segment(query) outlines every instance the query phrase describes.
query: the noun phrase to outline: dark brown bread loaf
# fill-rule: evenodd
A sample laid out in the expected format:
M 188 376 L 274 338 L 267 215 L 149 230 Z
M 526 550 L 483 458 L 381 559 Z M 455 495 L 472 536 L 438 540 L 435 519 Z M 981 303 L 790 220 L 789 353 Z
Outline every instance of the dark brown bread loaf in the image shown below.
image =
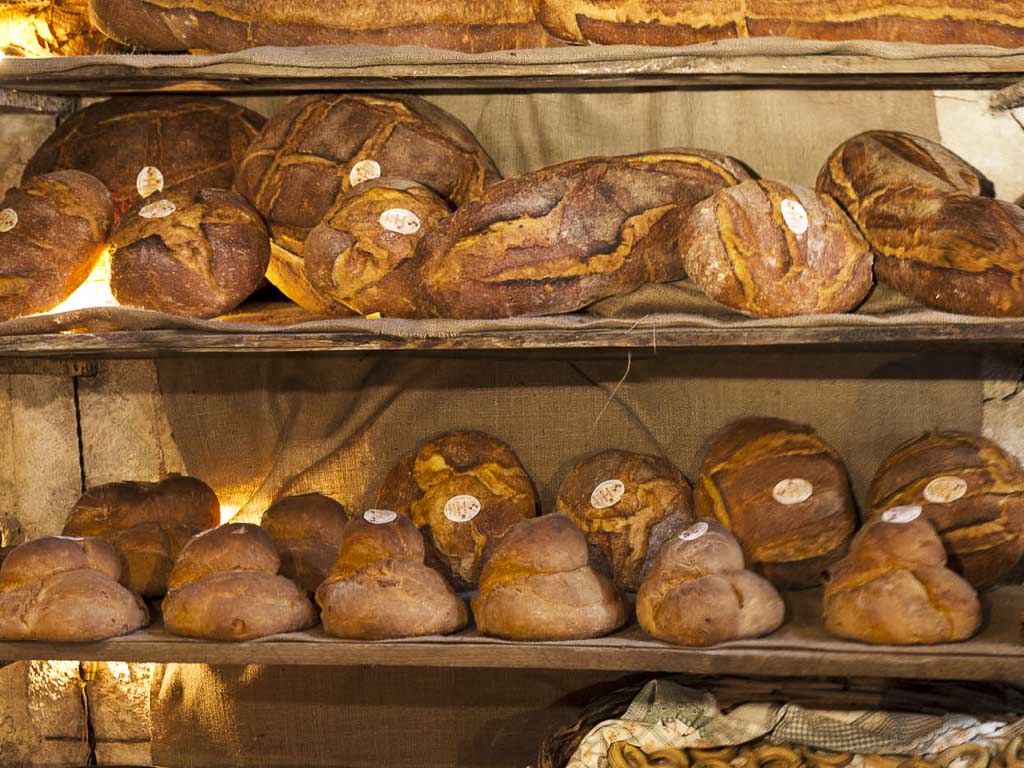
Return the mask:
M 865 299 L 873 286 L 872 252 L 854 224 L 832 198 L 803 187 L 770 181 L 750 181 L 724 189 L 697 205 L 685 221 L 678 238 L 687 275 L 713 300 L 749 315 L 767 317 L 851 311 Z
M 64 121 L 39 148 L 27 164 L 22 179 L 59 169 L 75 169 L 87 172 L 99 178 L 110 191 L 119 215 L 136 204 L 142 192 L 153 195 L 160 186 L 165 193 L 179 188 L 194 192 L 209 187 L 230 188 L 234 178 L 235 167 L 246 148 L 264 122 L 260 115 L 229 102 L 207 97 L 153 95 L 149 96 L 118 96 L 85 108 Z
M 849 553 L 834 569 L 824 592 L 824 626 L 831 634 L 870 643 L 907 645 L 962 641 L 971 637 L 981 625 L 981 607 L 976 593 L 964 579 L 946 567 L 946 557 L 942 543 L 931 524 L 921 517 L 919 507 L 898 507 L 886 512 L 881 519 L 866 523 L 851 543 Z
M 126 213 L 112 237 L 111 289 L 119 304 L 187 316 L 212 317 L 234 309 L 258 287 L 264 278 L 270 257 L 269 237 L 261 217 L 241 195 L 224 189 L 205 189 L 195 192 L 181 189 L 155 196 Z
M 878 519 L 888 509 L 898 506 L 920 506 L 924 517 L 935 527 L 943 541 L 953 569 L 959 572 L 976 588 L 986 588 L 1003 582 L 1019 580 L 1019 567 L 1024 556 L 1024 472 L 1019 463 L 992 441 L 980 436 L 955 432 L 940 432 L 925 434 L 901 446 L 882 463 L 873 479 L 868 496 L 868 519 Z
M 385 45 L 416 45 L 469 52 L 542 47 L 561 44 L 536 21 L 534 3 L 528 0 L 476 0 L 464 2 L 437 0 L 413 3 L 396 0 L 368 3 L 363 0 L 340 0 L 327 4 L 304 0 L 285 4 L 246 0 L 222 0 L 214 4 L 188 0 L 90 0 L 93 22 L 111 38 L 151 51 L 196 50 L 222 52 L 257 46 L 288 46 L 358 44 Z
M 700 517 L 715 517 L 735 534 L 743 548 L 748 564 L 762 573 L 781 588 L 803 588 L 819 584 L 830 565 L 843 556 L 858 521 L 845 467 L 836 452 L 808 426 L 774 418 L 751 418 L 734 422 L 715 437 L 701 466 L 695 494 L 696 513 Z
M 0 296 L 0 320 L 47 311 L 59 305 L 86 279 L 104 250 L 114 215 L 110 194 L 95 177 L 76 171 L 59 171 L 25 179 L 20 187 L 10 189 L 0 203 Z
M 420 286 L 414 258 L 416 247 L 426 232 L 451 212 L 446 203 L 429 189 L 414 182 L 397 179 L 381 179 L 360 184 L 341 197 L 307 239 L 303 251 L 304 269 L 310 284 L 320 293 L 363 315 L 375 313 L 395 317 L 420 317 L 429 315 Z
M 422 283 L 438 316 L 457 318 L 502 317 L 572 312 L 608 296 L 631 292 L 644 283 L 678 279 L 684 272 L 675 246 L 675 227 L 656 227 L 663 217 L 750 177 L 740 164 L 731 158 L 698 151 L 680 150 L 621 157 L 591 158 L 574 161 L 494 184 L 480 199 L 465 204 L 424 237 L 419 247 Z
M 967 163 L 935 143 L 919 137 L 893 132 L 873 131 L 853 137 L 835 150 L 819 174 L 817 189 L 836 198 L 850 214 L 876 252 L 875 268 L 878 278 L 919 302 L 938 309 L 970 315 L 1015 316 L 1024 314 L 1024 289 L 1020 288 L 1024 264 L 1024 210 L 1013 204 L 981 196 L 982 178 Z
M 899 5 L 883 0 L 836 0 L 827 4 L 816 0 L 711 0 L 697 4 L 691 0 L 644 0 L 640 2 L 608 2 L 604 0 L 540 0 L 540 17 L 551 33 L 576 43 L 633 44 L 675 46 L 736 37 L 788 37 L 821 40 L 873 40 L 935 44 L 980 44 L 1015 48 L 1024 46 L 1024 11 L 1015 0 L 917 0 Z
M 637 595 L 637 617 L 641 627 L 655 638 L 682 645 L 699 647 L 764 635 L 778 629 L 786 614 L 782 598 L 767 580 L 745 569 L 742 549 L 732 533 L 715 520 L 699 521 L 677 534 L 660 550 Z
M 609 450 L 592 455 L 578 462 L 559 487 L 555 512 L 568 516 L 579 526 L 586 536 L 590 549 L 590 563 L 598 571 L 612 578 L 619 589 L 634 592 L 638 589 L 647 571 L 662 545 L 687 527 L 695 520 L 690 486 L 683 473 L 665 458 L 619 450 Z
M 274 541 L 281 559 L 281 574 L 291 579 L 310 592 L 314 592 L 326 577 L 336 558 L 348 517 L 344 506 L 318 492 L 280 498 L 264 512 L 260 525 Z
M 428 562 L 438 567 L 458 591 L 476 587 L 484 560 L 513 525 L 536 514 L 537 500 L 532 482 L 512 449 L 500 440 L 479 432 L 466 431 L 447 433 L 429 440 L 393 467 L 382 482 L 374 506 L 408 516 L 423 533 L 428 544 Z

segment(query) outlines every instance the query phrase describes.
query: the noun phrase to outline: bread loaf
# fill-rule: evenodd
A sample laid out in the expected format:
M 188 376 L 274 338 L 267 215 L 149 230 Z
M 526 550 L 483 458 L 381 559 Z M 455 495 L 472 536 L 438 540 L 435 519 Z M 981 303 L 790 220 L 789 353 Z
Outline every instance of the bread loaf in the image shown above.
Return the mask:
M 612 578 L 619 589 L 634 592 L 638 589 L 647 571 L 662 545 L 695 521 L 690 486 L 683 473 L 670 462 L 660 457 L 618 450 L 608 450 L 587 457 L 578 462 L 559 487 L 555 512 L 568 516 L 582 529 L 588 541 L 590 563 L 596 570 Z
M 187 316 L 213 317 L 235 308 L 257 288 L 264 278 L 270 257 L 268 232 L 260 216 L 240 194 L 223 189 L 204 189 L 197 192 L 178 190 L 154 196 L 127 213 L 117 227 L 112 238 L 111 289 L 119 304 Z
M 191 535 L 219 524 L 220 506 L 215 493 L 203 482 L 195 478 L 172 475 L 159 482 L 123 482 L 104 484 L 88 490 L 74 506 L 64 526 L 64 534 L 70 536 L 100 536 L 108 540 L 118 551 L 125 565 L 122 581 L 130 589 L 147 597 L 160 597 L 166 592 L 168 577 L 176 557 Z
M 895 132 L 871 131 L 851 138 L 834 151 L 818 176 L 817 189 L 836 198 L 858 225 L 876 252 L 875 269 L 878 278 L 908 296 L 935 309 L 972 315 L 1017 316 L 1024 314 L 1024 291 L 1021 287 L 1021 276 L 1024 271 L 1024 210 L 1013 204 L 981 196 L 984 183 L 980 175 L 964 161 L 938 145 L 923 138 Z
M 679 237 L 686 273 L 709 297 L 744 314 L 767 317 L 851 311 L 865 299 L 873 286 L 872 252 L 852 221 L 832 198 L 803 187 L 770 181 L 750 181 L 722 190 L 696 206 L 683 225 Z
M 229 188 L 233 182 L 235 166 L 265 120 L 258 114 L 229 102 L 214 98 L 171 95 L 119 96 L 89 106 L 65 120 L 39 148 L 26 165 L 22 179 L 59 169 L 77 169 L 94 175 L 110 189 L 118 215 L 135 205 L 140 198 L 181 189 L 192 192 L 207 188 Z
M 516 522 L 535 516 L 537 509 L 537 500 L 532 483 L 512 449 L 500 440 L 479 432 L 448 432 L 425 443 L 393 467 L 383 481 L 376 497 L 375 507 L 395 511 L 410 518 L 423 533 L 428 543 L 428 562 L 440 569 L 458 591 L 476 587 L 483 562 L 492 549 Z
M 824 626 L 833 635 L 871 643 L 905 645 L 961 641 L 970 638 L 981 624 L 981 609 L 976 593 L 965 580 L 946 567 L 946 557 L 941 540 L 930 523 L 920 515 L 920 507 L 897 507 L 885 512 L 881 518 L 867 523 L 852 541 L 848 555 L 834 568 L 824 594 Z
M 227 524 L 193 538 L 180 554 L 169 578 L 170 589 L 162 604 L 165 626 L 173 634 L 217 640 L 243 641 L 280 633 L 292 632 L 312 626 L 316 621 L 314 608 L 305 594 L 294 582 L 277 574 L 280 560 L 270 536 L 258 526 L 249 524 Z
M 733 423 L 715 437 L 702 464 L 696 488 L 695 504 L 698 517 L 714 517 L 734 533 L 743 549 L 747 562 L 780 588 L 806 588 L 820 583 L 829 566 L 843 556 L 858 521 L 845 467 L 837 453 L 808 426 L 773 418 L 748 418 Z
M 414 257 L 417 246 L 425 233 L 451 212 L 446 203 L 430 190 L 414 182 L 396 179 L 382 179 L 363 183 L 344 194 L 309 235 L 303 249 L 304 270 L 310 283 L 316 291 L 363 315 L 375 313 L 395 317 L 417 317 L 430 316 L 422 296 Z
M 816 0 L 710 0 L 699 4 L 688 0 L 642 0 L 638 2 L 608 2 L 604 0 L 540 0 L 540 18 L 551 33 L 576 43 L 630 44 L 676 46 L 729 38 L 762 37 L 785 37 L 818 40 L 871 40 L 933 44 L 979 44 L 1015 48 L 1024 46 L 1024 10 L 1013 0 L 916 0 L 912 3 L 897 4 L 881 0 L 838 0 L 826 4 Z
M 328 577 L 316 592 L 317 603 L 321 606 L 324 629 L 330 634 L 346 638 L 371 640 L 452 633 L 464 627 L 467 621 L 467 607 L 438 572 L 424 565 L 425 549 L 422 536 L 410 520 L 390 510 L 374 509 L 354 518 L 347 524 L 337 559 Z
M 24 179 L 22 186 L 8 190 L 0 204 L 0 248 L 4 254 L 0 266 L 0 320 L 47 311 L 59 305 L 86 279 L 104 250 L 114 214 L 110 194 L 96 178 L 77 171 L 61 171 Z
M 472 599 L 472 609 L 477 627 L 481 633 L 512 640 L 565 640 L 590 638 L 608 634 L 626 622 L 627 612 L 621 597 L 610 580 L 589 566 L 587 541 L 577 526 L 567 516 L 554 514 L 517 523 L 494 549 L 481 574 L 479 595 Z
M 675 246 L 675 228 L 656 228 L 660 219 L 677 210 L 686 209 L 718 191 L 750 177 L 741 165 L 730 158 L 698 151 L 680 150 L 621 157 L 581 159 L 504 181 L 489 188 L 480 199 L 465 204 L 425 236 L 418 247 L 422 283 L 438 316 L 455 318 L 485 318 L 572 312 L 608 296 L 631 292 L 644 283 L 678 279 L 684 271 Z
M 637 598 L 637 618 L 643 629 L 655 638 L 681 645 L 700 647 L 764 635 L 778 629 L 784 619 L 785 607 L 781 597 L 772 585 L 762 577 L 745 569 L 742 549 L 733 535 L 717 521 L 703 520 L 677 534 L 661 548 L 640 588 Z
M 117 583 L 121 573 L 120 557 L 109 544 L 97 538 L 47 537 L 23 544 L 11 551 L 0 566 L 0 638 L 7 640 L 33 640 L 55 642 L 92 642 L 132 632 L 148 624 L 148 613 L 141 599 Z
M 925 434 L 901 446 L 882 463 L 875 475 L 868 494 L 868 519 L 879 519 L 887 509 L 898 506 L 920 506 L 924 517 L 933 525 L 941 537 L 952 567 L 978 589 L 1002 583 L 1019 581 L 1019 567 L 1024 556 L 1024 472 L 1019 463 L 992 441 L 980 436 L 956 432 L 938 432 Z
M 224 52 L 259 46 L 292 46 L 362 44 L 371 45 L 414 45 L 471 52 L 544 47 L 560 44 L 537 21 L 532 0 L 491 0 L 453 3 L 449 0 L 429 0 L 417 3 L 389 0 L 370 4 L 356 0 L 338 0 L 327 5 L 304 0 L 285 5 L 254 0 L 226 0 L 213 4 L 189 0 L 90 0 L 93 22 L 110 37 L 149 51 L 193 50 Z
M 265 511 L 260 524 L 273 540 L 281 559 L 280 573 L 313 593 L 324 580 L 336 558 L 348 517 L 344 506 L 318 492 L 280 498 Z

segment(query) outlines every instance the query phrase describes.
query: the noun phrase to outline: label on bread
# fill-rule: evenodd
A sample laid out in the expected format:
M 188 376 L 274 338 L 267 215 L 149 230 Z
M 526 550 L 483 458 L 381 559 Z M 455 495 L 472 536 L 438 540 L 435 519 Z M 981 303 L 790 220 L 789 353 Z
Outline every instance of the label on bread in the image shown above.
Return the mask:
M 683 541 L 693 541 L 702 537 L 708 532 L 709 528 L 707 522 L 700 521 L 683 531 L 678 536 L 678 538 Z
M 950 503 L 964 497 L 968 489 L 968 484 L 963 478 L 955 476 L 940 476 L 930 481 L 924 489 L 923 496 L 929 503 L 943 504 Z
M 164 218 L 173 214 L 176 210 L 176 206 L 172 201 L 165 199 L 160 200 L 143 206 L 139 211 L 140 216 L 147 219 Z
M 804 207 L 796 200 L 789 198 L 782 200 L 780 207 L 782 215 L 787 227 L 798 236 L 805 234 L 809 227 L 809 221 L 807 213 Z
M 907 505 L 894 507 L 887 510 L 882 514 L 881 518 L 884 522 L 898 524 L 907 524 L 919 518 L 922 513 L 922 507 L 918 505 Z
M 0 233 L 10 232 L 18 223 L 18 216 L 15 210 L 10 208 L 0 210 Z
M 354 187 L 361 183 L 375 179 L 380 178 L 382 170 L 380 164 L 374 160 L 363 160 L 354 164 L 349 174 L 350 185 Z
M 56 539 L 77 542 L 81 542 L 85 540 L 84 537 L 77 537 L 71 536 L 60 535 L 52 537 Z
M 451 521 L 457 523 L 464 523 L 470 521 L 480 513 L 481 509 L 481 503 L 477 498 L 471 495 L 459 495 L 451 498 L 446 502 L 444 509 L 444 516 Z
M 812 496 L 813 492 L 813 485 L 807 480 L 803 478 L 788 478 L 778 482 L 774 487 L 772 493 L 773 498 L 779 503 L 785 505 L 792 505 L 804 502 Z
M 164 178 L 162 173 L 158 168 L 151 166 L 145 166 L 140 170 L 136 180 L 136 187 L 139 195 L 143 198 L 147 198 L 156 193 L 164 191 Z
M 372 524 L 379 525 L 389 524 L 397 518 L 397 513 L 391 510 L 375 509 L 368 509 L 363 514 L 363 519 Z
M 414 213 L 406 209 L 398 208 L 395 208 L 384 211 L 379 218 L 379 224 L 386 230 L 404 235 L 412 235 L 419 231 L 421 224 L 419 217 Z
M 596 486 L 592 492 L 590 502 L 592 507 L 596 509 L 604 509 L 615 505 L 621 500 L 625 492 L 625 486 L 623 482 L 617 479 L 611 479 L 603 482 Z

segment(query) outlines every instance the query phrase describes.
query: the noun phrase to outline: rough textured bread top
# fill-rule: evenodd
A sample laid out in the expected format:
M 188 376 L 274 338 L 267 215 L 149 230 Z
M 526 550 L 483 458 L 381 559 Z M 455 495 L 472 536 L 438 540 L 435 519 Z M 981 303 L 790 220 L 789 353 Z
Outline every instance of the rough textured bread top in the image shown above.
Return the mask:
M 318 493 L 311 493 L 281 498 L 274 502 L 263 515 L 260 525 L 273 539 L 281 558 L 281 574 L 292 579 L 309 592 L 313 592 L 323 581 L 336 558 L 348 517 L 345 507 L 332 499 Z
M 7 587 L 37 581 L 61 572 L 86 569 L 98 572 L 115 581 L 121 576 L 121 561 L 115 549 L 107 542 L 99 538 L 55 537 L 43 537 L 18 546 L 5 559 L 0 567 L 0 582 Z
M 251 524 L 231 523 L 197 535 L 182 549 L 167 583 L 170 589 L 179 589 L 214 572 L 233 571 L 257 571 L 276 575 L 280 566 L 280 559 L 272 539 L 261 527 Z
M 868 494 L 868 519 L 877 519 L 887 510 L 895 506 L 918 505 L 940 534 L 953 567 L 977 588 L 989 587 L 1002 582 L 1019 580 L 1019 568 L 1024 552 L 1024 474 L 1019 463 L 993 442 L 981 436 L 952 432 L 925 434 L 901 446 L 882 463 L 875 475 Z
M 678 209 L 691 206 L 723 188 L 750 178 L 742 166 L 731 158 L 700 151 L 668 150 L 632 156 L 581 159 L 507 180 L 490 187 L 480 199 L 465 204 L 424 237 L 419 246 L 422 281 L 438 316 L 457 318 L 503 317 L 571 312 L 608 296 L 630 292 L 644 283 L 680 278 L 684 270 L 674 246 L 674 228 L 656 230 L 659 220 Z
M 110 483 L 91 488 L 76 503 L 65 524 L 64 534 L 70 536 L 95 536 L 145 523 L 183 524 L 197 531 L 211 528 L 219 523 L 220 507 L 215 493 L 199 479 L 177 475 L 172 475 L 157 483 L 131 481 Z
M 425 548 L 423 537 L 409 518 L 396 513 L 394 518 L 384 523 L 371 522 L 372 515 L 358 515 L 347 523 L 337 557 L 330 571 L 330 580 L 345 579 L 364 566 L 386 559 L 405 561 L 422 564 L 425 558 Z

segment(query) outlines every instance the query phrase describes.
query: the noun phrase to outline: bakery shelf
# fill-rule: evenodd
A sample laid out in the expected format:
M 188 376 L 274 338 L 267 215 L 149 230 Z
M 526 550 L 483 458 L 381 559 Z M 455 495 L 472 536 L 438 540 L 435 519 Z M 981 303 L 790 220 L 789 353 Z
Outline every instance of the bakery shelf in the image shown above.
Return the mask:
M 380 642 L 345 641 L 329 638 L 319 629 L 254 642 L 232 643 L 194 640 L 172 636 L 157 624 L 130 636 L 91 644 L 0 642 L 0 659 L 54 659 L 173 663 L 386 666 L 610 670 L 617 671 L 788 676 L 841 676 L 975 680 L 1024 680 L 1024 646 L 1020 638 L 1020 619 L 1024 606 L 1024 587 L 1003 587 L 984 597 L 992 613 L 979 637 L 964 643 L 926 647 L 871 646 L 832 639 L 821 629 L 819 619 L 820 592 L 816 590 L 786 595 L 791 620 L 780 630 L 767 638 L 732 643 L 712 649 L 679 648 L 648 639 L 635 624 L 610 637 L 584 641 L 549 643 L 513 643 L 484 638 L 470 630 L 452 637 Z

